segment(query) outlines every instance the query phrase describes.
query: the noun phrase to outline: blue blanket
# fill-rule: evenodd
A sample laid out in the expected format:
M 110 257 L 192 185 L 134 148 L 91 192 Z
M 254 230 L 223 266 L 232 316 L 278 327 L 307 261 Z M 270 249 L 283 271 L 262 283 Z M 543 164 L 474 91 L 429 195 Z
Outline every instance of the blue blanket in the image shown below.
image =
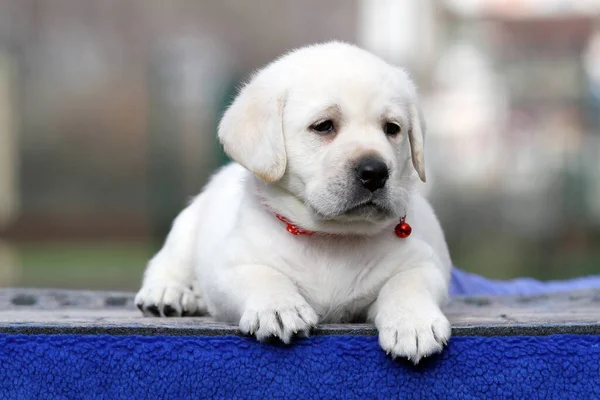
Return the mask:
M 407 362 L 391 360 L 379 349 L 376 336 L 321 336 L 303 340 L 292 346 L 260 344 L 251 339 L 228 336 L 171 337 L 155 336 L 0 335 L 0 399 L 211 399 L 226 398 L 261 399 L 278 398 L 329 399 L 410 398 L 419 399 L 449 398 L 464 399 L 502 398 L 545 399 L 600 399 L 600 336 L 564 335 L 533 337 L 454 337 L 445 352 L 415 367 Z
M 541 281 L 530 278 L 519 278 L 505 281 L 488 279 L 476 274 L 466 272 L 457 268 L 453 268 L 451 277 L 450 288 L 450 295 L 455 296 L 459 295 L 476 296 L 509 295 L 532 295 L 545 294 L 555 292 L 587 289 L 600 288 L 600 276 L 590 276 L 560 281 Z

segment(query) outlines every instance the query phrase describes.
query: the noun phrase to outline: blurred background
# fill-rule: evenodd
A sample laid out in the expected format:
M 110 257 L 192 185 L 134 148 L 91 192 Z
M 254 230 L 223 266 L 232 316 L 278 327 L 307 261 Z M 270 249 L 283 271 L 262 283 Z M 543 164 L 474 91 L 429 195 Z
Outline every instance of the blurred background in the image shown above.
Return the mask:
M 260 0 L 187 1 L 183 0 L 0 0 L 0 286 L 21 286 L 136 290 L 146 262 L 162 243 L 172 220 L 191 196 L 199 192 L 211 172 L 227 161 L 216 140 L 216 123 L 240 83 L 253 70 L 293 47 L 334 39 L 356 43 L 392 62 L 405 65 L 419 84 L 429 128 L 427 139 L 429 195 L 444 226 L 456 266 L 497 279 L 528 275 L 544 279 L 565 278 L 600 272 L 600 0 Z

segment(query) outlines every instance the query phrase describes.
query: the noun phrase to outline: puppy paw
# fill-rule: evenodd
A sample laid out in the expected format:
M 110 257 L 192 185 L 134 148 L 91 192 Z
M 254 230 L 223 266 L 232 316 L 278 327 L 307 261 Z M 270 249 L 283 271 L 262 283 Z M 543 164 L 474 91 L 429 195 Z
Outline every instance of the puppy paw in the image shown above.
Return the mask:
M 175 317 L 203 315 L 207 313 L 206 307 L 201 296 L 197 295 L 198 291 L 191 287 L 175 283 L 170 284 L 144 285 L 136 296 L 135 303 L 145 316 L 164 317 Z
M 394 358 L 400 357 L 406 358 L 416 364 L 423 358 L 442 351 L 451 335 L 451 327 L 449 322 L 438 307 L 432 306 L 427 309 L 398 309 L 381 312 L 374 321 L 379 332 L 379 343 L 383 350 Z
M 278 301 L 265 301 L 251 304 L 242 315 L 239 325 L 240 331 L 246 334 L 253 335 L 260 341 L 275 337 L 287 344 L 291 341 L 292 336 L 297 335 L 302 335 L 307 336 L 312 328 L 315 327 L 318 321 L 318 316 L 311 306 L 302 297 L 298 296 L 297 297 Z

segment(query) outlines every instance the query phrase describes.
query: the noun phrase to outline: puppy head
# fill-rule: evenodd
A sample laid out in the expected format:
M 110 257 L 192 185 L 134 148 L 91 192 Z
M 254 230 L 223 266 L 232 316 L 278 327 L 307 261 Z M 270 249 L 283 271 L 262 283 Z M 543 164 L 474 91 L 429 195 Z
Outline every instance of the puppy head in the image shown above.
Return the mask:
M 243 89 L 225 114 L 219 126 L 219 138 L 230 156 L 266 182 L 283 188 L 302 201 L 315 217 L 322 220 L 353 221 L 380 221 L 401 215 L 406 194 L 416 179 L 425 180 L 423 145 L 424 127 L 416 101 L 416 89 L 405 72 L 388 64 L 369 53 L 351 45 L 334 42 L 299 49 L 284 56 L 257 73 Z

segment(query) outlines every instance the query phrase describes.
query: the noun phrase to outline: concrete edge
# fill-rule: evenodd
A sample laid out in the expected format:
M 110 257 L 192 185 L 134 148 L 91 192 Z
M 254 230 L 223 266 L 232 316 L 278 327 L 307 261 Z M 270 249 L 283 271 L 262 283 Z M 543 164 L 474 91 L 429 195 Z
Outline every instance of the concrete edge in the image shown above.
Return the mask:
M 200 325 L 196 327 L 184 326 L 177 327 L 167 326 L 129 326 L 125 325 L 113 326 L 99 326 L 44 324 L 20 324 L 0 326 L 0 334 L 49 335 L 128 335 L 151 336 L 243 336 L 236 327 L 213 327 Z M 452 336 L 481 336 L 485 337 L 498 336 L 545 336 L 563 334 L 600 335 L 600 324 L 586 324 L 522 324 L 506 326 L 470 326 L 452 327 Z M 350 325 L 345 327 L 321 325 L 312 332 L 311 336 L 330 336 L 334 335 L 353 336 L 377 336 L 377 331 L 373 325 Z

